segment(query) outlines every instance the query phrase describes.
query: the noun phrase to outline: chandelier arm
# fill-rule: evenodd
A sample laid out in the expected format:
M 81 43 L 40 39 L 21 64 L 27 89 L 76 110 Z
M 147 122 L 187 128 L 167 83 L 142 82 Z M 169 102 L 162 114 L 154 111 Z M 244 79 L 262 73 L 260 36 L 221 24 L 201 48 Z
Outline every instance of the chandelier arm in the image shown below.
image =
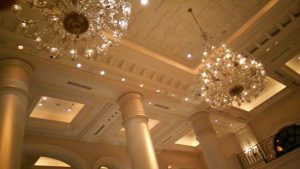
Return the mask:
M 46 47 L 50 45 L 50 43 L 51 45 L 53 41 L 56 35 L 57 37 L 58 33 L 54 33 L 56 34 L 53 34 L 51 38 L 46 42 L 45 42 L 43 46 Z
M 98 46 L 96 45 L 97 43 L 93 34 L 91 34 L 92 41 L 95 46 Z M 95 47 L 97 51 L 98 54 L 100 54 L 104 51 L 100 51 L 100 49 L 96 47 Z

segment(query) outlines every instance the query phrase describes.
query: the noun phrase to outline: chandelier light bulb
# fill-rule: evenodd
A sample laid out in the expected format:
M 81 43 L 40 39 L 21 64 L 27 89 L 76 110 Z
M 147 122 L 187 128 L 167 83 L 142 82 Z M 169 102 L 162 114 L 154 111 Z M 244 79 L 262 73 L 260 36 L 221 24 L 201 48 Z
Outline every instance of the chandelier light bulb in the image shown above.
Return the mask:
M 95 60 L 99 56 L 105 54 L 110 47 L 118 45 L 122 37 L 126 35 L 127 28 L 131 13 L 131 4 L 123 0 L 102 0 L 98 1 L 86 0 L 66 0 L 62 1 L 44 0 L 27 0 L 23 1 L 18 1 L 17 4 L 13 5 L 12 9 L 20 23 L 20 27 L 25 36 L 33 39 L 37 49 L 43 49 L 51 53 L 52 58 L 59 58 L 63 56 L 68 56 L 74 60 L 78 59 L 78 56 L 84 56 L 91 60 Z

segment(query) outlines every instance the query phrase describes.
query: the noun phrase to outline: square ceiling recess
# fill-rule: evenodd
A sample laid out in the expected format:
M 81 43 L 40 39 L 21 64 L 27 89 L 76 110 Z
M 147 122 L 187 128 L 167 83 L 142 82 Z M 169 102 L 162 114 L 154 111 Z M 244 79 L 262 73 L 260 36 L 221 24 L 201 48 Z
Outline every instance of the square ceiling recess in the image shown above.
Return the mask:
M 30 115 L 30 117 L 42 119 L 55 121 L 67 123 L 70 123 L 80 111 L 84 106 L 84 104 L 82 104 L 65 100 L 50 97 L 44 96 L 42 96 L 39 101 Z
M 250 111 L 258 106 L 276 94 L 285 88 L 286 86 L 283 84 L 268 76 L 266 78 L 267 82 L 265 88 L 260 94 L 258 97 L 252 100 L 251 99 L 251 103 L 244 103 L 240 106 L 239 106 L 235 103 L 234 102 L 233 106 L 246 111 Z
M 287 62 L 286 61 L 285 65 L 300 75 L 300 53 L 294 57 Z
M 181 138 L 175 142 L 175 144 L 189 146 L 196 147 L 200 144 L 199 143 L 196 138 L 196 136 L 193 130 L 192 130 L 189 132 Z

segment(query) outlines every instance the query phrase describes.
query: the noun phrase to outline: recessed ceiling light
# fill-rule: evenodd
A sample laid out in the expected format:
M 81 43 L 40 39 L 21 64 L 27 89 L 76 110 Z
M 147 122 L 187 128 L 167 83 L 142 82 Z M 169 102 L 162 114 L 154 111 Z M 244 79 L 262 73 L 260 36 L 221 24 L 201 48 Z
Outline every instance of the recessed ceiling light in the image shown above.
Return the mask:
M 144 84 L 140 84 L 139 87 L 144 87 Z
M 149 1 L 147 0 L 142 0 L 140 1 L 142 5 L 147 5 Z
M 171 169 L 172 167 L 173 166 L 168 166 L 168 169 Z
M 157 89 L 156 91 L 157 93 L 160 92 L 160 89 Z
M 187 97 L 183 99 L 186 101 L 189 101 L 189 98 Z
M 71 112 L 73 110 L 69 108 L 69 109 L 66 110 L 69 112 Z
M 234 126 L 232 125 L 234 124 L 230 124 L 230 127 Z
M 277 41 L 273 44 L 276 46 L 280 43 Z
M 103 70 L 101 70 L 100 73 L 100 75 L 105 75 L 106 72 Z
M 42 97 L 42 100 L 47 100 L 49 98 L 45 97 Z
M 175 94 L 173 94 L 170 96 L 175 97 Z
M 215 122 L 216 123 L 219 121 L 216 119 Z
M 25 48 L 21 45 L 18 45 L 18 49 L 21 50 Z
M 124 78 L 122 78 L 121 81 L 123 81 L 123 82 L 127 80 Z
M 82 67 L 81 63 L 77 63 L 76 66 L 77 68 L 81 68 Z
M 149 105 L 153 104 L 151 103 L 153 102 L 148 102 Z
M 187 58 L 190 58 L 188 59 L 192 58 L 192 54 L 188 53 L 190 54 L 187 54 Z
M 269 52 L 270 50 L 270 48 L 268 48 L 267 47 L 266 52 Z
M 40 103 L 39 102 L 38 106 L 42 106 L 44 104 Z

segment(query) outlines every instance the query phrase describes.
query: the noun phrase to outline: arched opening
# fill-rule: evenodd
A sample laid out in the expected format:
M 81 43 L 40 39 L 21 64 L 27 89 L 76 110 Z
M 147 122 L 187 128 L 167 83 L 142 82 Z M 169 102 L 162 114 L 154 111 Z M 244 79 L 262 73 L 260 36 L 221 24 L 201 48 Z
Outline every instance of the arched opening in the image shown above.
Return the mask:
M 23 151 L 24 158 L 25 157 L 30 157 L 29 162 L 33 160 L 35 160 L 33 164 L 30 165 L 34 165 L 41 157 L 43 157 L 42 159 L 47 161 L 48 159 L 48 164 L 52 159 L 53 165 L 61 165 L 56 167 L 65 167 L 69 166 L 73 169 L 90 169 L 89 165 L 78 155 L 68 150 L 61 147 L 51 145 L 33 144 L 24 144 Z
M 95 164 L 94 163 L 93 169 L 122 169 L 121 166 L 117 160 L 111 157 L 103 157 L 99 159 L 98 159 Z
M 300 147 L 300 125 L 295 124 L 283 128 L 275 135 L 274 140 L 274 147 L 276 154 L 277 157 L 279 157 L 299 147 Z

